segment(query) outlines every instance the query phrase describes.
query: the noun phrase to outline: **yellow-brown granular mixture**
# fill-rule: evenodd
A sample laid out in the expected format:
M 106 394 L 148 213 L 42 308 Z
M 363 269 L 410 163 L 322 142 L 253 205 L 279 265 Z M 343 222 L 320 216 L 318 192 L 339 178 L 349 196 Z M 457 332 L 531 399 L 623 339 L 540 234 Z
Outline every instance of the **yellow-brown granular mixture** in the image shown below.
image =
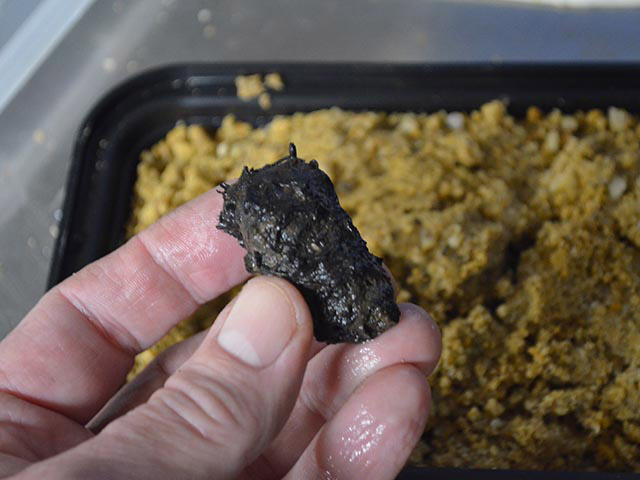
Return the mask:
M 578 470 L 640 470 L 640 126 L 637 118 L 617 108 L 566 115 L 557 110 L 545 115 L 534 107 L 519 121 L 507 114 L 503 103 L 492 102 L 471 113 L 399 114 L 346 112 L 336 108 L 278 117 L 259 130 L 228 115 L 218 130 L 210 134 L 198 126 L 178 126 L 141 157 L 130 233 L 139 232 L 167 212 L 229 178 L 238 176 L 243 165 L 257 167 L 286 155 L 288 142 L 296 142 L 300 158 L 316 159 L 333 180 L 342 203 L 374 253 L 383 257 L 400 285 L 399 301 L 415 301 L 433 314 L 443 333 L 443 360 L 432 377 L 434 408 L 424 439 L 413 454 L 413 462 L 432 466 Z M 138 370 L 160 350 L 212 322 L 214 306 L 180 325 L 158 346 L 138 357 Z

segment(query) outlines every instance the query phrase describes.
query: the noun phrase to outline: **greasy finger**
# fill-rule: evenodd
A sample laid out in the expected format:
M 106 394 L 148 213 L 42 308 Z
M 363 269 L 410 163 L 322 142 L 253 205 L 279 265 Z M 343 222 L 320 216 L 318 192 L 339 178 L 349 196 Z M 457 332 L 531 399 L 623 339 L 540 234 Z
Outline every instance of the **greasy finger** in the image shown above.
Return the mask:
M 308 365 L 300 395 L 290 418 L 280 434 L 251 469 L 257 478 L 263 478 L 260 473 L 265 471 L 263 461 L 278 475 L 286 473 L 325 422 L 331 419 L 351 395 L 368 377 L 385 368 L 400 364 L 411 364 L 419 368 L 423 375 L 429 375 L 434 369 L 441 353 L 441 339 L 439 331 L 433 319 L 420 307 L 410 304 L 400 304 L 401 316 L 399 324 L 371 342 L 357 345 L 336 345 L 328 346 L 316 355 Z
M 319 432 L 285 478 L 292 479 L 321 478 L 343 479 L 362 478 L 369 480 L 386 480 L 395 477 L 407 460 L 423 431 L 429 414 L 430 392 L 426 378 L 416 367 L 409 365 L 397 365 L 377 372 L 358 388 L 336 414 Z

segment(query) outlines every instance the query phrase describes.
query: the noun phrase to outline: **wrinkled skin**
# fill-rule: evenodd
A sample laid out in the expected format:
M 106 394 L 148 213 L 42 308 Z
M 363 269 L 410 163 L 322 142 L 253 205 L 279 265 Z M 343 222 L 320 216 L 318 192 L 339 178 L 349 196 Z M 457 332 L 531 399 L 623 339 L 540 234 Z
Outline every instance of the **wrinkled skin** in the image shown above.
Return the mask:
M 301 291 L 312 312 L 315 338 L 330 343 L 348 342 L 360 343 L 374 338 L 398 322 L 399 310 L 394 300 L 392 283 L 379 258 L 369 252 L 365 242 L 340 204 L 329 176 L 320 170 L 316 161 L 306 162 L 296 156 L 295 147 L 290 145 L 290 155 L 273 164 L 257 170 L 245 168 L 239 180 L 232 185 L 223 185 L 224 204 L 218 227 L 236 238 L 246 250 L 245 265 L 249 272 L 281 277 L 290 281 Z

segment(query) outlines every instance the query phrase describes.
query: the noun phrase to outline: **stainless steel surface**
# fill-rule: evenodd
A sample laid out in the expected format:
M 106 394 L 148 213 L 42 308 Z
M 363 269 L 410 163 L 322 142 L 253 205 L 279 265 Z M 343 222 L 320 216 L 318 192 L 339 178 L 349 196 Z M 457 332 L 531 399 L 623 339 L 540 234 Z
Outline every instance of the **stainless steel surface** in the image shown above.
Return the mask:
M 5 0 L 0 9 L 4 4 L 5 13 L 0 11 L 0 22 L 7 23 L 4 26 L 6 37 L 0 50 L 0 113 L 28 80 L 59 42 L 83 15 L 86 10 L 90 7 L 94 0 L 66 0 L 64 9 L 60 8 L 59 0 L 43 0 L 38 2 L 17 0 Z M 17 6 L 31 6 L 31 11 L 20 10 Z
M 16 31 L 20 27 L 33 11 L 43 0 L 0 0 L 0 49 Z
M 577 60 L 640 61 L 640 10 L 596 10 L 574 11 L 478 2 L 411 0 L 234 0 L 216 1 L 194 0 L 98 0 L 59 44 L 26 85 L 0 115 L 0 291 L 0 338 L 5 335 L 36 302 L 44 291 L 71 149 L 78 125 L 96 100 L 116 83 L 143 69 L 177 61 L 304 60 L 433 61 L 522 61 Z

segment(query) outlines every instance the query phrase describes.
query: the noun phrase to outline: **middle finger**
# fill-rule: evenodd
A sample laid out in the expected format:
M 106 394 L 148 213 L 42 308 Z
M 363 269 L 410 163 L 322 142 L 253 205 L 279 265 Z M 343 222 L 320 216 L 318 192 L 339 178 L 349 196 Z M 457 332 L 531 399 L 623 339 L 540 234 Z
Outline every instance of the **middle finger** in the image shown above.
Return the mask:
M 425 375 L 429 375 L 435 368 L 441 352 L 441 337 L 437 326 L 431 317 L 420 307 L 410 304 L 400 304 L 401 315 L 399 324 L 372 341 L 362 344 L 344 344 L 328 346 L 319 352 L 310 362 L 306 371 L 300 395 L 288 422 L 274 441 L 249 470 L 253 478 L 280 478 L 291 468 L 320 429 L 343 405 L 360 384 L 376 372 L 396 364 L 412 364 L 418 367 Z

